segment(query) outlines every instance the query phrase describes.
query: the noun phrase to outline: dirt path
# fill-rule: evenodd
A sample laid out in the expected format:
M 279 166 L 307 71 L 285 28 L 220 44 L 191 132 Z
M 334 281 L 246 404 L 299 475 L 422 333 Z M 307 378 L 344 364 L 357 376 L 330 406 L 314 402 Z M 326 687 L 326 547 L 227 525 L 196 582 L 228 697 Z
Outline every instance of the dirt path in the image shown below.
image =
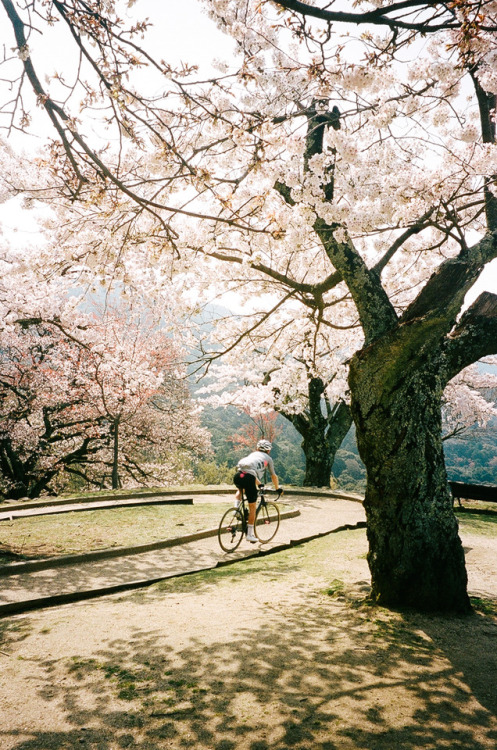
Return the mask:
M 56 567 L 56 560 L 49 560 L 47 568 L 1 578 L 0 605 L 0 616 L 4 615 L 9 606 L 43 600 L 48 607 L 53 597 L 93 594 L 97 595 L 112 587 L 125 589 L 126 585 L 139 587 L 148 581 L 215 567 L 217 564 L 254 555 L 263 549 L 267 550 L 318 534 L 328 532 L 346 524 L 354 525 L 366 519 L 361 503 L 344 500 L 328 500 L 317 497 L 304 497 L 294 496 L 289 504 L 281 503 L 282 514 L 299 510 L 300 516 L 283 520 L 273 542 L 263 546 L 250 544 L 244 540 L 236 552 L 228 556 L 221 550 L 216 535 L 173 547 L 108 559 L 83 561 L 76 565 Z M 203 502 L 219 502 L 220 498 L 205 497 Z M 23 571 L 24 565 L 10 565 L 9 571 L 19 568 Z M 201 498 L 197 498 L 196 503 L 202 502 Z
M 365 605 L 369 576 L 365 557 L 367 546 L 364 530 L 337 533 L 278 554 L 170 581 L 146 590 L 0 620 L 0 699 L 2 707 L 0 750 L 65 750 L 72 748 L 154 750 L 192 748 L 215 750 L 421 750 L 495 750 L 497 743 L 497 625 L 494 616 L 479 614 L 461 618 L 396 613 Z M 497 598 L 497 537 L 463 529 L 471 590 L 494 601 L 479 602 L 494 609 Z

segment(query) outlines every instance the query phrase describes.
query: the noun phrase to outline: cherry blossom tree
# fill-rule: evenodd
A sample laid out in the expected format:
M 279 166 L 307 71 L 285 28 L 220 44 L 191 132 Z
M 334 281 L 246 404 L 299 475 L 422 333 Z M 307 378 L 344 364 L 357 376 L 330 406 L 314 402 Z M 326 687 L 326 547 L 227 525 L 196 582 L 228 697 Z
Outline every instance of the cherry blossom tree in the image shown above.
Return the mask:
M 444 391 L 443 422 L 443 439 L 448 440 L 455 437 L 460 437 L 475 427 L 484 429 L 492 418 L 496 416 L 495 400 L 497 392 L 497 376 L 493 370 L 482 371 L 477 365 L 472 365 L 457 374 L 449 383 Z M 491 357 L 486 361 L 495 369 L 495 357 Z
M 27 496 L 34 497 L 57 486 L 57 477 L 65 472 L 81 472 L 80 467 L 99 451 L 106 435 L 106 428 L 101 419 L 86 407 L 81 371 L 84 370 L 82 352 L 68 342 L 57 340 L 48 326 L 38 325 L 3 332 L 1 339 L 0 382 L 1 413 L 0 460 L 2 479 L 2 494 L 15 498 Z
M 281 431 L 276 424 L 277 412 L 257 413 L 253 416 L 247 408 L 244 412 L 250 421 L 232 435 L 230 439 L 235 449 L 245 450 L 248 452 L 253 452 L 258 441 L 263 438 L 273 443 L 277 438 Z
M 350 385 L 361 454 L 368 468 L 368 488 L 366 502 L 374 594 L 381 601 L 415 602 L 419 606 L 443 606 L 452 595 L 462 608 L 465 600 L 462 555 L 449 505 L 441 453 L 439 405 L 443 387 L 462 366 L 492 350 L 494 301 L 490 295 L 485 295 L 457 321 L 466 292 L 477 277 L 485 261 L 495 256 L 492 180 L 494 151 L 484 144 L 493 142 L 493 128 L 489 104 L 493 96 L 483 97 L 476 78 L 476 97 L 483 126 L 483 145 L 475 145 L 476 131 L 464 127 L 452 134 L 444 127 L 442 147 L 456 158 L 447 172 L 441 167 L 429 175 L 432 189 L 438 184 L 448 188 L 453 177 L 458 173 L 459 187 L 453 183 L 445 197 L 439 194 L 442 210 L 435 219 L 428 203 L 416 207 L 419 219 L 410 226 L 413 231 L 438 229 L 443 233 L 438 241 L 451 253 L 424 282 L 423 290 L 403 307 L 392 305 L 388 290 L 363 262 L 350 235 L 351 219 L 359 220 L 353 233 L 357 239 L 366 231 L 359 226 L 362 218 L 351 211 L 349 205 L 363 207 L 357 198 L 347 201 L 345 222 L 337 220 L 337 213 L 323 214 L 330 204 L 316 204 L 315 230 L 346 280 L 357 305 L 367 340 L 364 348 L 352 361 Z M 396 113 L 401 109 L 399 97 L 392 92 L 372 109 L 383 148 L 381 129 L 386 129 L 385 140 L 392 139 L 393 121 L 387 103 L 395 101 Z M 464 63 L 448 59 L 438 61 L 453 78 L 444 82 L 454 88 L 463 77 Z M 404 191 L 406 207 L 403 220 L 420 198 L 423 180 L 416 186 L 411 168 L 408 172 L 414 190 L 410 200 Z M 356 90 L 368 76 L 365 66 L 350 66 Z M 352 144 L 340 144 L 341 162 L 357 160 L 357 154 L 346 154 L 357 142 L 357 136 Z M 322 153 L 308 135 L 304 163 Z M 471 246 L 467 229 L 472 224 L 483 236 Z M 398 184 L 402 165 L 391 161 L 388 170 Z M 330 127 L 330 155 L 333 165 L 338 142 Z M 416 554 L 421 563 L 412 565 L 412 537 L 417 538 Z M 315 130 L 323 129 L 329 110 L 323 110 Z M 406 150 L 405 171 L 413 164 L 414 151 Z M 487 163 L 477 168 L 473 156 L 484 153 Z M 453 97 L 441 92 L 435 101 L 442 106 Z M 279 190 L 287 201 L 295 196 L 285 185 Z M 395 188 L 385 182 L 382 186 L 390 201 Z M 332 171 L 335 195 L 339 185 L 337 166 Z M 371 171 L 362 158 L 362 173 L 369 182 Z M 434 506 L 439 511 L 438 530 L 431 515 Z M 399 247 L 397 238 L 385 254 L 392 255 Z M 350 178 L 357 186 L 358 173 L 352 169 Z M 416 100 L 416 92 L 406 90 L 406 97 Z M 364 152 L 371 154 L 375 149 L 364 144 Z M 379 223 L 388 226 L 386 215 Z M 457 212 L 450 217 L 448 207 Z M 438 204 L 433 192 L 430 200 Z M 318 147 L 322 148 L 321 132 Z
M 197 81 L 193 70 L 174 71 L 165 63 L 156 64 L 125 32 L 112 3 L 55 2 L 23 9 L 11 0 L 1 0 L 12 26 L 24 77 L 15 91 L 27 80 L 60 136 L 48 159 L 53 175 L 52 187 L 62 184 L 64 196 L 82 201 L 74 228 L 91 217 L 105 227 L 112 221 L 123 235 L 116 271 L 129 245 L 136 251 L 145 226 L 158 242 L 151 264 L 160 268 L 165 254 L 190 285 L 197 276 L 218 281 L 224 263 L 227 289 L 236 273 L 242 295 L 257 275 L 259 292 L 278 295 L 266 308 L 266 319 L 275 318 L 285 305 L 297 304 L 328 325 L 349 327 L 359 321 L 364 341 L 351 358 L 348 381 L 360 455 L 367 468 L 366 509 L 373 599 L 381 604 L 464 611 L 469 607 L 464 556 L 448 490 L 442 449 L 441 405 L 444 388 L 462 369 L 496 350 L 496 296 L 486 293 L 464 310 L 465 297 L 487 264 L 497 256 L 495 112 L 496 11 L 494 2 L 403 3 L 359 2 L 352 13 L 339 13 L 324 3 L 210 0 L 205 7 L 235 41 L 239 55 L 236 70 L 223 69 L 216 80 Z M 109 123 L 119 129 L 120 155 L 88 142 L 69 105 L 44 89 L 30 46 L 35 9 L 38 25 L 54 20 L 46 15 L 56 11 L 73 33 L 77 47 L 99 81 L 96 87 L 88 86 L 82 110 L 105 103 Z M 160 97 L 140 93 L 126 76 L 145 60 L 165 80 Z M 16 95 L 10 114 L 15 122 L 21 99 Z M 104 262 L 96 244 L 93 256 Z
M 113 490 L 121 486 L 120 471 L 125 472 L 136 481 L 141 478 L 146 481 L 150 479 L 147 470 L 140 464 L 147 455 L 168 457 L 175 443 L 185 445 L 194 434 L 196 425 L 193 411 L 185 402 L 184 389 L 176 387 L 175 380 L 180 379 L 179 353 L 170 340 L 154 323 L 128 309 L 118 310 L 111 307 L 92 322 L 92 338 L 95 342 L 89 353 L 87 365 L 86 401 L 99 421 L 106 425 L 108 442 L 107 455 L 99 458 L 110 475 Z M 186 408 L 187 414 L 178 427 L 165 417 L 171 416 L 172 408 L 178 409 L 178 415 Z M 185 421 L 191 422 L 192 428 L 184 435 Z M 173 407 L 168 409 L 169 396 Z
M 56 492 L 68 486 L 69 477 L 77 477 L 85 483 L 98 487 L 104 485 L 106 474 L 112 487 L 148 485 L 193 475 L 184 468 L 196 456 L 204 456 L 209 449 L 208 435 L 200 426 L 199 414 L 189 395 L 187 385 L 175 361 L 165 361 L 165 354 L 175 356 L 171 348 L 160 342 L 160 357 L 148 349 L 140 327 L 140 337 L 131 335 L 129 323 L 123 327 L 114 320 L 111 325 L 106 320 L 105 333 L 93 331 L 96 343 L 92 349 L 84 348 L 43 323 L 26 322 L 24 327 L 2 333 L 2 355 L 0 365 L 1 424 L 0 447 L 3 493 L 9 497 L 36 497 L 44 491 Z M 123 336 L 128 344 L 123 348 Z
M 45 285 L 43 296 L 38 279 L 39 306 L 26 288 L 22 289 L 22 277 L 18 276 L 16 298 L 10 288 L 3 288 L 0 371 L 1 422 L 0 451 L 4 494 L 10 497 L 35 497 L 44 491 L 55 492 L 67 487 L 70 476 L 97 487 L 104 485 L 107 476 L 112 487 L 158 484 L 193 477 L 188 467 L 195 459 L 208 453 L 210 448 L 208 432 L 201 427 L 199 413 L 190 396 L 179 346 L 173 343 L 167 328 L 159 328 L 155 320 L 145 318 L 142 304 L 136 311 L 129 305 L 109 306 L 101 314 L 80 311 L 71 303 L 72 315 L 65 308 L 63 318 L 54 316 L 56 301 L 47 302 L 50 288 Z M 51 309 L 51 316 L 45 320 L 40 315 Z
M 346 359 L 352 354 L 352 330 L 340 340 L 337 330 L 318 323 L 294 306 L 271 321 L 260 323 L 258 313 L 245 315 L 237 326 L 232 319 L 221 318 L 210 337 L 217 346 L 214 356 L 221 357 L 221 363 L 209 368 L 210 384 L 201 392 L 209 394 L 208 401 L 215 406 L 234 405 L 256 418 L 276 411 L 286 418 L 301 435 L 305 462 L 304 486 L 329 486 L 332 467 L 336 453 L 352 424 L 348 395 Z M 240 345 L 233 347 L 233 343 L 239 339 L 244 352 L 241 357 Z M 354 346 L 359 346 L 359 336 Z

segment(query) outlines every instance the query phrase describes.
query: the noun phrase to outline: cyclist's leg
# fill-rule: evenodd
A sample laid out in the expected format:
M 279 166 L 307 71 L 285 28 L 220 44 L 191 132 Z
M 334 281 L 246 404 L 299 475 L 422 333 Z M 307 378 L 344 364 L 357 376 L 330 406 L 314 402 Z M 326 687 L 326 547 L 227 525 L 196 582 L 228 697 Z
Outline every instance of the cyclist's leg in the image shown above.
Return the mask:
M 256 480 L 254 476 L 247 473 L 244 478 L 244 488 L 249 507 L 248 524 L 253 526 L 255 522 L 257 496 L 258 494 Z
M 256 542 L 254 531 L 257 497 L 257 488 L 255 476 L 245 473 L 241 481 L 243 482 L 243 487 L 248 505 L 247 532 L 247 539 L 252 542 Z
M 235 485 L 240 493 L 240 499 L 243 499 L 243 493 L 245 493 L 245 497 L 249 504 L 249 510 L 253 502 L 257 501 L 257 490 L 255 476 L 246 472 L 240 471 L 235 474 L 233 480 Z
M 243 493 L 244 481 L 245 474 L 242 472 L 238 472 L 233 476 L 233 481 L 237 489 L 235 495 L 235 507 L 239 507 L 243 497 Z

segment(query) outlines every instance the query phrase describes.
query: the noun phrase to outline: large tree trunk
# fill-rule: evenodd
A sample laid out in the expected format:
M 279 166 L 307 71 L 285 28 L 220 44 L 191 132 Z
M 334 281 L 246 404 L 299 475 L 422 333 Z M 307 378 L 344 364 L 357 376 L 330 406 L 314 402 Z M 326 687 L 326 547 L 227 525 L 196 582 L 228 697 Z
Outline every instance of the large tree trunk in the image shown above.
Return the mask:
M 19 458 L 17 452 L 13 449 L 10 437 L 0 439 L 0 470 L 3 478 L 7 485 L 6 490 L 6 497 L 10 499 L 19 499 L 23 497 L 30 496 L 30 471 Z
M 306 460 L 306 471 L 303 486 L 329 487 L 332 469 L 336 454 L 347 434 L 352 424 L 352 417 L 349 405 L 340 400 L 334 407 L 327 419 L 318 420 L 318 424 L 310 424 L 303 436 L 302 447 Z
M 335 460 L 335 456 L 352 424 L 352 417 L 349 405 L 341 400 L 332 405 L 326 397 L 326 385 L 321 378 L 313 376 L 308 378 L 308 409 L 302 413 L 285 412 L 284 408 L 280 408 L 280 413 L 291 422 L 303 438 L 301 446 L 305 456 L 306 466 L 303 486 L 329 487 L 332 467 Z
M 304 452 L 306 461 L 305 468 L 305 474 L 303 486 L 318 487 L 330 487 L 331 470 L 334 457 L 330 455 L 325 436 L 321 430 L 310 428 L 307 433 L 302 442 L 302 448 Z
M 410 606 L 424 610 L 469 611 L 464 554 L 448 488 L 441 439 L 441 398 L 443 387 L 439 374 L 439 362 L 433 358 L 422 361 L 403 349 L 398 357 L 383 341 L 383 346 L 374 344 L 355 356 L 351 364 L 350 383 L 352 394 L 352 412 L 356 426 L 359 451 L 367 470 L 367 489 L 364 503 L 367 517 L 369 549 L 368 560 L 372 578 L 372 597 L 378 603 L 390 606 Z

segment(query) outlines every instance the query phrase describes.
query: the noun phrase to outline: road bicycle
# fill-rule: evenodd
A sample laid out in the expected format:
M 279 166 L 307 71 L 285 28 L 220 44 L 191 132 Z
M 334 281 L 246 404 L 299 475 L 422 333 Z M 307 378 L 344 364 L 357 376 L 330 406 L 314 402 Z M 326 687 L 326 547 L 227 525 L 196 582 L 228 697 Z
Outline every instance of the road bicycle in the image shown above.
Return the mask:
M 243 492 L 239 507 L 232 507 L 224 513 L 219 524 L 218 537 L 221 548 L 226 552 L 236 551 L 247 531 L 248 511 L 248 503 Z M 254 531 L 260 543 L 269 543 L 277 533 L 280 523 L 280 510 L 276 503 L 266 500 L 265 493 L 269 491 L 262 484 L 258 488 L 258 498 Z

